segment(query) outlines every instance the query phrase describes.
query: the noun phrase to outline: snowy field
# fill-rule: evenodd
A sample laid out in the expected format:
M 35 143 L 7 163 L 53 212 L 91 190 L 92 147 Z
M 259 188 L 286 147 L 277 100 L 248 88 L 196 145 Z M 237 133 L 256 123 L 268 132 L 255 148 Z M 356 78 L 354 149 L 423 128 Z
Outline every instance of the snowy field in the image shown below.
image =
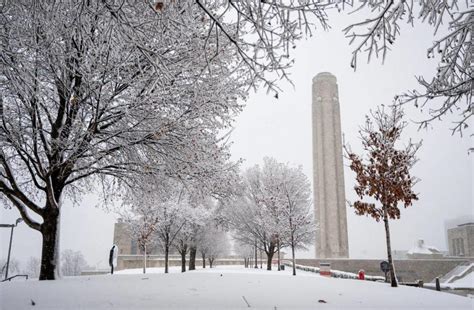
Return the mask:
M 114 275 L 72 277 L 54 281 L 22 280 L 0 284 L 0 308 L 5 310 L 14 309 L 183 309 L 328 309 L 365 308 L 394 309 L 473 309 L 473 299 L 431 290 L 409 287 L 390 288 L 387 284 L 368 281 L 328 278 L 322 277 L 316 274 L 299 271 L 296 277 L 291 276 L 291 270 L 269 272 L 258 269 L 246 269 L 241 266 L 221 266 L 211 269 L 200 269 L 190 272 L 180 273 L 178 268 L 172 268 L 170 274 L 163 274 L 163 268 L 151 268 L 145 276 L 139 269 L 122 271 Z

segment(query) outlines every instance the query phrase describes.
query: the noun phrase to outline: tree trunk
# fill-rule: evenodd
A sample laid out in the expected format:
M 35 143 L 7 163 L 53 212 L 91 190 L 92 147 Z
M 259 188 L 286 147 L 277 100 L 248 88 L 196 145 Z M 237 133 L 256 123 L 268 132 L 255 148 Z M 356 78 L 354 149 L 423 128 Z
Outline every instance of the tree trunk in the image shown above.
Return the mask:
M 180 241 L 181 244 L 179 249 L 178 250 L 181 256 L 181 272 L 186 272 L 186 258 L 187 248 L 187 244 L 186 244 L 182 241 Z
M 213 263 L 214 259 L 212 258 L 207 259 L 209 260 L 209 268 L 212 268 L 213 267 Z
M 186 272 L 186 251 L 182 251 L 184 252 L 181 252 L 181 272 Z
M 169 244 L 166 244 L 165 247 L 165 273 L 168 273 L 169 271 Z
M 190 249 L 190 253 L 189 266 L 188 270 L 193 270 L 197 269 L 195 267 L 196 254 L 197 250 L 196 246 L 191 246 Z
M 59 259 L 58 244 L 59 246 L 59 237 L 58 233 L 59 227 L 59 218 L 60 216 L 59 209 L 54 209 L 45 215 L 43 224 L 41 225 L 42 243 L 42 249 L 41 266 L 39 280 L 55 280 L 56 278 L 57 271 Z
M 143 273 L 146 274 L 146 263 L 147 265 L 146 256 L 146 242 L 144 245 L 143 260 Z
M 268 251 L 265 251 L 267 255 L 267 270 L 272 270 L 272 260 L 274 253 L 275 245 L 272 243 L 271 242 L 268 248 Z
M 258 262 L 257 241 L 255 242 L 254 257 L 254 268 L 257 269 L 258 267 Z
M 384 220 L 386 236 L 387 253 L 389 266 L 390 270 L 391 284 L 392 287 L 397 287 L 397 280 L 396 278 L 394 266 L 392 258 L 391 249 L 390 233 L 389 228 L 389 221 L 386 207 L 383 207 L 384 211 Z
M 203 269 L 207 268 L 206 267 L 206 262 L 205 253 L 201 253 L 202 255 L 202 261 Z
M 280 258 L 280 240 L 278 236 L 277 243 L 277 248 L 278 252 L 277 255 L 278 271 L 281 271 Z
M 292 264 L 293 274 L 295 277 L 296 273 L 295 258 L 295 250 L 294 237 L 294 233 L 292 230 L 291 237 L 291 242 L 292 258 Z

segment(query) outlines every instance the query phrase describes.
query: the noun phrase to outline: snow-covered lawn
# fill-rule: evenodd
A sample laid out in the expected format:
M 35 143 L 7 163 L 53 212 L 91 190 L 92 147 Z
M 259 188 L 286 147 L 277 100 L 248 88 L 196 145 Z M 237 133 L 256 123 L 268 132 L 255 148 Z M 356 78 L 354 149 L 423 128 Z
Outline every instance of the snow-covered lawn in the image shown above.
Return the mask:
M 264 270 L 246 269 L 241 266 L 220 266 L 212 269 L 199 269 L 193 272 L 179 273 L 179 269 L 173 267 L 170 274 L 163 274 L 161 268 L 148 269 L 148 274 L 136 274 L 140 269 L 123 271 L 113 275 L 72 277 L 54 281 L 18 281 L 0 284 L 0 309 L 170 309 L 234 309 L 238 308 L 277 309 L 316 309 L 377 308 L 384 309 L 397 308 L 410 309 L 415 308 L 434 309 L 473 309 L 473 299 L 430 290 L 410 287 L 391 288 L 387 284 L 368 281 L 328 278 L 322 277 L 316 274 L 299 271 L 296 277 L 291 276 L 290 270 L 268 272 Z

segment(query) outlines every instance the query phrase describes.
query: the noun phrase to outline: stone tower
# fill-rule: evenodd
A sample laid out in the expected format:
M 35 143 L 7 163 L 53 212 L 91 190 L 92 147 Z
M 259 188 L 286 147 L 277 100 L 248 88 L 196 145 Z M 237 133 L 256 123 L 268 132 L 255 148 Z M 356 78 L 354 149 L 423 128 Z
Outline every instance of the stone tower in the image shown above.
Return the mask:
M 316 221 L 319 225 L 316 235 L 316 258 L 348 258 L 348 240 L 343 168 L 342 147 L 340 112 L 337 81 L 335 76 L 327 72 L 322 72 L 313 78 L 312 91 L 312 113 L 313 135 L 313 184 L 315 215 Z

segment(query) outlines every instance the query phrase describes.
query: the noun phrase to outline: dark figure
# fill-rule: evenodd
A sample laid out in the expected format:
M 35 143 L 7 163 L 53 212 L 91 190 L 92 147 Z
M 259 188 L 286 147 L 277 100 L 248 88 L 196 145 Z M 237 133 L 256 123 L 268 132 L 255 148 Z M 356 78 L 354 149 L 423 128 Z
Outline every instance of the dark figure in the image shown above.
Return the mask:
M 114 244 L 110 251 L 109 258 L 109 265 L 111 268 L 111 274 L 115 273 L 114 272 L 114 255 L 116 250 L 116 246 Z

